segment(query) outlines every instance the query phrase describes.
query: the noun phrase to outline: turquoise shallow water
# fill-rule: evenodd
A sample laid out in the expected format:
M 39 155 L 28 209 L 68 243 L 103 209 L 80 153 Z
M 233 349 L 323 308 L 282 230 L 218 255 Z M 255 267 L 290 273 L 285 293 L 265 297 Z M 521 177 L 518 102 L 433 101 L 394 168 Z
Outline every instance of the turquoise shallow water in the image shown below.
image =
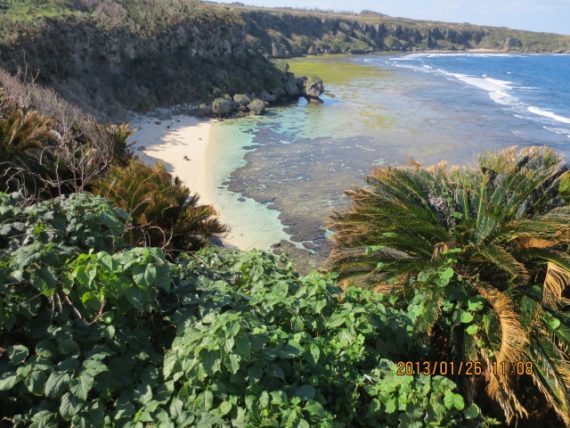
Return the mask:
M 313 255 L 321 257 L 327 255 L 326 222 L 333 209 L 344 209 L 347 203 L 343 190 L 360 184 L 374 166 L 405 163 L 411 159 L 428 165 L 445 159 L 452 164 L 470 164 L 478 152 L 514 145 L 547 144 L 566 154 L 570 141 L 563 131 L 565 124 L 552 117 L 535 114 L 528 108 L 534 106 L 565 119 L 566 111 L 536 101 L 540 89 L 533 89 L 533 99 L 517 97 L 516 88 L 525 86 L 525 82 L 505 84 L 499 77 L 482 77 L 486 55 L 477 59 L 471 75 L 466 68 L 459 70 L 451 58 L 367 56 L 357 57 L 302 59 L 304 66 L 313 61 L 317 68 L 337 66 L 349 61 L 352 74 L 328 83 L 323 105 L 307 104 L 303 99 L 294 105 L 273 108 L 265 116 L 227 121 L 214 125 L 213 139 L 218 150 L 227 152 L 228 157 L 218 159 L 225 195 L 232 200 L 218 205 L 219 211 L 230 210 L 233 215 L 251 218 L 251 211 L 258 210 L 258 217 L 276 216 L 263 224 L 279 226 L 265 231 L 257 230 L 263 250 L 284 237 L 285 231 L 297 245 L 308 249 Z M 516 105 L 496 101 L 505 94 L 520 100 L 524 104 Z M 434 73 L 425 67 L 426 61 L 441 61 Z M 252 203 L 243 202 L 243 212 L 235 202 L 244 197 Z

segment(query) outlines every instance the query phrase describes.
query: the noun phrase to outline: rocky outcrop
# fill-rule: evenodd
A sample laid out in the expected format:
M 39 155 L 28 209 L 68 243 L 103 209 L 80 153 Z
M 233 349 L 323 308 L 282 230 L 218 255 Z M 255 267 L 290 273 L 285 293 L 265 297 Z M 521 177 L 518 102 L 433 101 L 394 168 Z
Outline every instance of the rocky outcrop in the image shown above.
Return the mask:
M 257 115 L 261 115 L 265 110 L 266 106 L 266 102 L 265 102 L 260 99 L 255 99 L 249 103 L 247 107 L 252 114 Z
M 234 103 L 237 105 L 238 109 L 241 109 L 248 106 L 249 103 L 251 103 L 251 98 L 244 94 L 234 94 L 233 99 Z
M 250 113 L 256 115 L 261 115 L 271 103 L 304 97 L 311 102 L 322 102 L 320 98 L 324 91 L 324 85 L 322 80 L 316 76 L 302 77 L 296 77 L 293 73 L 289 72 L 289 64 L 283 63 L 278 66 L 283 73 L 279 85 L 270 92 L 266 90 L 262 90 L 257 97 L 256 93 L 244 94 L 234 94 L 232 98 L 229 94 L 216 98 L 210 103 L 202 103 L 199 107 L 199 112 L 203 115 L 213 115 L 217 117 L 228 117 L 235 113 Z
M 271 94 L 265 90 L 264 90 L 260 93 L 259 98 L 263 101 L 264 101 L 268 103 L 272 103 L 276 101 L 277 101 L 277 99 L 276 95 L 272 94 Z
M 320 96 L 324 93 L 324 85 L 322 80 L 316 76 L 308 76 L 304 81 L 303 89 L 305 97 L 310 100 L 320 100 Z
M 235 109 L 236 105 L 231 99 L 225 98 L 215 98 L 212 103 L 211 110 L 213 114 L 219 117 L 225 117 L 231 114 Z

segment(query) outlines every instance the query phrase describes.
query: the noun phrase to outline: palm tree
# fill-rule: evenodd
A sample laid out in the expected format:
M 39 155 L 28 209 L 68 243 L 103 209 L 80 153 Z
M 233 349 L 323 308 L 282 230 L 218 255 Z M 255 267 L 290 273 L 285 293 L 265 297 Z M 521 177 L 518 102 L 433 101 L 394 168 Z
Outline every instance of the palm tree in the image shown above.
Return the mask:
M 403 307 L 421 304 L 424 308 L 419 321 L 433 346 L 456 360 L 481 360 L 487 394 L 500 405 L 508 422 L 528 415 L 529 398 L 523 392 L 530 387 L 550 405 L 566 425 L 570 424 L 570 314 L 567 309 L 566 288 L 570 283 L 570 208 L 560 191 L 568 188 L 569 167 L 549 148 L 534 147 L 518 150 L 513 147 L 498 153 L 487 153 L 479 156 L 477 168 L 450 168 L 444 163 L 429 168 L 415 167 L 395 167 L 376 169 L 367 180 L 368 186 L 348 191 L 354 205 L 345 213 L 335 213 L 330 224 L 334 232 L 334 248 L 330 260 L 332 268 L 339 272 L 345 284 L 376 287 L 391 296 Z M 533 362 L 532 385 L 525 385 L 524 379 L 515 377 L 509 369 L 521 361 Z M 444 271 L 445 281 L 434 287 L 427 273 Z M 465 311 L 468 302 L 472 310 L 461 322 L 452 317 Z
M 37 179 L 41 177 L 47 177 L 50 169 L 46 167 L 53 162 L 50 152 L 46 150 L 52 143 L 55 137 L 51 129 L 51 122 L 45 117 L 36 112 L 18 108 L 10 108 L 1 112 L 0 121 L 0 167 L 3 179 L 7 186 L 4 190 L 14 191 L 22 188 L 34 193 L 38 184 Z
M 157 164 L 153 167 L 145 165 L 136 159 L 132 159 L 126 166 L 113 166 L 104 178 L 95 181 L 93 187 L 94 193 L 104 196 L 129 213 L 132 221 L 128 228 L 128 239 L 133 245 L 146 246 L 159 246 L 171 252 L 198 249 L 205 245 L 210 238 L 224 234 L 228 228 L 217 220 L 215 210 L 210 205 L 199 205 L 199 196 L 190 194 L 189 188 L 182 185 L 178 178 L 173 179 L 162 164 Z

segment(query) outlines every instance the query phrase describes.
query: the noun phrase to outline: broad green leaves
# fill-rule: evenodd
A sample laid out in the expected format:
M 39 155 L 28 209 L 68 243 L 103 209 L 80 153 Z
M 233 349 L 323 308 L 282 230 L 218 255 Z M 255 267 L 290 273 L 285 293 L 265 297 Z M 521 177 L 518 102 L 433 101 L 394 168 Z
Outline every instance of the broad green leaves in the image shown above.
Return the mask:
M 155 248 L 114 248 L 118 241 L 111 237 L 120 223 L 100 198 L 75 197 L 23 210 L 0 199 L 3 215 L 18 216 L 18 221 L 7 220 L 0 239 L 0 331 L 9 344 L 0 356 L 0 407 L 16 426 L 142 427 L 151 424 L 167 427 L 201 426 L 206 427 L 325 427 L 393 425 L 412 426 L 422 415 L 434 426 L 452 426 L 464 418 L 454 384 L 448 379 L 396 377 L 392 361 L 423 351 L 413 340 L 413 319 L 401 311 L 387 308 L 381 295 L 355 287 L 341 294 L 334 275 L 312 274 L 299 278 L 286 258 L 262 253 L 207 249 L 196 255 L 180 255 L 175 265 L 167 262 L 162 251 Z M 446 269 L 434 274 L 437 281 L 448 282 L 455 272 Z M 19 239 L 23 229 L 18 223 L 30 226 L 28 242 Z M 445 393 L 454 394 L 451 407 L 444 406 Z M 78 202 L 92 209 L 87 213 Z
M 434 427 L 452 425 L 463 417 L 455 406 L 448 410 L 443 404 L 443 392 L 455 390 L 454 384 L 448 380 L 437 381 L 442 390 L 434 397 L 429 388 L 417 393 L 423 400 L 409 398 L 409 404 L 404 404 L 404 395 L 413 393 L 414 378 L 400 378 L 383 357 L 412 354 L 415 347 L 410 340 L 410 320 L 401 313 L 384 308 L 382 296 L 362 289 L 348 289 L 339 303 L 339 291 L 333 278 L 315 274 L 299 279 L 274 257 L 255 252 L 249 253 L 204 251 L 197 259 L 179 263 L 177 273 L 182 278 L 196 277 L 196 281 L 183 291 L 196 297 L 187 303 L 191 311 L 177 311 L 177 320 L 180 332 L 165 356 L 163 370 L 165 381 L 175 383 L 174 391 L 185 391 L 184 401 L 177 393 L 164 411 L 183 419 L 193 415 L 201 420 L 204 409 L 239 426 L 323 426 L 372 426 L 393 423 L 406 424 L 410 419 L 410 406 L 417 406 L 419 421 L 431 402 L 440 403 L 433 412 Z M 387 408 L 371 405 L 377 387 L 390 389 L 388 378 L 396 385 L 403 381 L 402 392 L 399 398 L 392 392 L 380 399 L 387 401 Z
M 16 373 L 12 371 L 4 371 L 4 372 L 0 374 L 0 391 L 7 391 L 11 389 L 17 382 L 18 381 Z

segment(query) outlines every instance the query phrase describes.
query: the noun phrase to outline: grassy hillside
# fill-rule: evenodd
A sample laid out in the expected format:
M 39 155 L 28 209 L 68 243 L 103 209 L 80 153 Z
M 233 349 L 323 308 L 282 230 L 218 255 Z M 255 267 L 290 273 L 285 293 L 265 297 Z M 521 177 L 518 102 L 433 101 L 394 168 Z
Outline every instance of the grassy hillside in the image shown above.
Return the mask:
M 159 1 L 144 0 L 4 0 L 0 2 L 0 66 L 11 73 L 37 77 L 39 83 L 52 87 L 67 100 L 100 118 L 115 119 L 122 116 L 126 110 L 144 110 L 188 102 L 208 101 L 226 94 L 245 93 L 259 95 L 264 90 L 279 96 L 287 79 L 268 59 L 326 53 L 361 53 L 375 51 L 408 51 L 432 49 L 490 49 L 529 52 L 545 51 L 558 52 L 570 51 L 570 37 L 471 25 L 416 21 L 373 14 L 334 14 L 329 12 L 245 7 L 237 4 L 225 5 L 188 0 Z

